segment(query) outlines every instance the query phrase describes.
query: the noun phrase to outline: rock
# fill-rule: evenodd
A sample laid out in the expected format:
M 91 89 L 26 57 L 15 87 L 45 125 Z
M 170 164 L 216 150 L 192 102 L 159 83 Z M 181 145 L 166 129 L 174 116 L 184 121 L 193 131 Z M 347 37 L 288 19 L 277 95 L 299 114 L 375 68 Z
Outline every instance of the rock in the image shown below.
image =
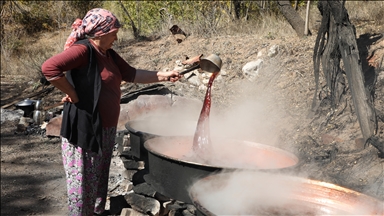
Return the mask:
M 173 110 L 179 110 L 183 112 L 183 113 L 187 113 L 189 115 L 196 116 L 200 113 L 202 105 L 202 101 L 197 99 L 188 98 L 179 96 L 174 96 L 173 100 L 174 100 L 172 107 Z
M 187 204 L 187 209 L 185 210 L 187 210 L 194 215 L 195 215 L 197 210 L 195 206 L 193 205 Z
M 156 189 L 155 191 L 149 184 L 145 183 L 140 183 L 142 184 L 139 184 L 135 186 L 134 185 L 133 191 L 138 194 L 147 196 L 152 197 L 154 197 L 156 193 Z
M 258 60 L 250 62 L 249 62 L 243 66 L 242 70 L 244 75 L 247 79 L 251 81 L 255 81 L 263 64 L 263 60 L 262 59 L 258 59 Z
M 267 52 L 266 49 L 267 48 L 262 48 L 259 52 L 258 50 L 257 57 L 259 58 L 265 55 L 263 54 Z
M 175 39 L 178 43 L 180 43 L 186 39 L 185 35 L 181 34 L 177 34 L 173 35 Z
M 173 209 L 169 211 L 168 215 L 171 216 L 182 216 L 182 212 L 181 214 L 177 209 Z
M 23 111 L 19 109 L 15 110 L 11 110 L 3 109 L 1 107 L 1 124 L 2 124 L 7 121 L 16 121 L 23 117 L 24 111 Z
M 156 199 L 161 203 L 163 207 L 166 207 L 169 203 L 170 205 L 172 201 L 171 198 L 168 197 L 161 194 L 157 192 L 156 193 L 154 197 Z
M 272 46 L 269 50 L 267 55 L 269 56 L 267 57 L 273 57 L 277 55 L 278 53 L 279 46 L 277 45 L 272 45 Z
M 224 76 L 228 76 L 228 72 L 225 70 L 222 69 L 221 68 L 220 73 L 219 75 Z
M 161 113 L 162 111 L 167 110 L 171 107 L 172 103 L 172 99 L 170 95 L 140 95 L 137 99 L 133 100 L 128 103 L 120 105 L 120 117 L 119 115 L 117 130 L 122 130 L 126 129 L 125 124 L 129 121 L 151 113 L 152 114 L 157 112 Z
M 130 204 L 134 210 L 151 215 L 157 215 L 160 211 L 160 202 L 155 199 L 148 197 L 147 197 L 133 193 L 130 193 L 124 196 L 124 197 L 128 204 Z
M 55 136 L 59 137 L 60 135 L 61 126 L 62 120 L 62 115 L 55 117 L 50 120 L 46 126 L 46 136 Z
M 136 104 L 136 109 L 142 110 L 142 109 L 146 112 L 152 111 L 160 109 L 166 109 L 170 108 L 172 103 L 172 99 L 171 96 L 157 95 L 141 95 L 135 100 Z
M 377 77 L 377 80 L 380 81 L 384 80 L 384 70 L 380 72 L 379 73 Z M 383 67 L 384 67 L 384 66 L 383 65 Z
M 187 209 L 187 208 L 186 204 L 180 201 L 175 201 L 174 203 L 166 205 L 168 206 L 166 207 L 170 210 L 176 210 L 180 209 L 182 210 Z
M 129 142 L 129 135 L 128 130 L 124 129 L 126 130 L 117 131 L 115 139 L 115 144 L 116 142 L 119 146 L 124 147 L 122 146 L 127 146 L 129 145 L 124 145 L 124 141 L 126 144 L 128 140 Z
M 125 134 L 123 135 L 121 140 L 116 137 L 116 142 L 118 145 L 118 151 L 120 155 L 124 155 L 125 153 L 130 152 L 131 148 L 130 143 L 130 134 L 128 133 L 129 134 Z
M 199 86 L 201 83 L 201 81 L 198 76 L 191 76 L 188 80 L 188 82 L 195 86 Z M 186 74 L 185 77 L 190 77 L 186 75 L 188 74 Z
M 181 43 L 184 39 L 185 41 L 186 35 L 186 34 L 179 26 L 175 25 L 173 25 L 170 29 L 170 30 L 178 43 Z
M 129 208 L 126 208 L 122 209 L 120 216 L 147 216 L 147 214 L 144 214 L 133 209 Z
M 31 119 L 27 117 L 21 117 L 18 124 L 17 125 L 17 130 L 18 132 L 22 132 L 26 131 L 28 126 L 29 126 Z
M 192 213 L 186 209 L 182 211 L 182 215 L 185 216 L 192 216 L 196 215 Z
M 132 119 L 140 115 L 140 111 L 135 109 L 135 105 L 133 102 L 129 102 L 131 103 L 120 104 L 120 113 L 118 121 L 117 130 L 125 130 L 125 124 Z
M 144 169 L 144 162 L 142 161 L 135 161 L 130 159 L 124 158 L 126 157 L 121 157 L 122 162 L 124 163 L 124 167 L 129 170 L 133 169 L 140 170 Z
M 127 181 L 127 183 L 124 190 L 126 191 L 124 192 L 128 192 L 132 190 L 134 186 L 133 187 L 133 183 L 129 181 L 128 183 Z
M 122 209 L 130 207 L 128 203 L 127 203 L 125 199 L 122 195 L 117 195 L 119 196 L 110 197 L 110 213 L 114 215 L 119 213 L 122 212 Z
M 137 170 L 130 170 L 124 169 L 121 174 L 122 176 L 130 181 L 134 180 L 133 179 L 133 178 L 137 172 Z
M 207 90 L 207 86 L 205 84 L 201 84 L 198 89 L 201 91 L 205 91 L 204 92 Z

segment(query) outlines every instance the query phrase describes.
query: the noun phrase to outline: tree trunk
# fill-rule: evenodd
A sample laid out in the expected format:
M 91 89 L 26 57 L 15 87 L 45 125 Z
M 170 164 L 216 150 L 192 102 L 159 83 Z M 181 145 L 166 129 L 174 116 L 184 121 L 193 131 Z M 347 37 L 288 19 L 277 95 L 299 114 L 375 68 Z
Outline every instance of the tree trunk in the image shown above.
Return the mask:
M 338 32 L 340 36 L 338 41 L 348 81 L 352 95 L 352 99 L 354 104 L 355 110 L 357 114 L 360 126 L 364 139 L 367 140 L 375 133 L 376 125 L 376 118 L 371 99 L 364 84 L 364 77 L 362 69 L 361 61 L 359 55 L 359 51 L 357 46 L 356 37 L 354 26 L 350 23 L 348 17 L 343 23 L 339 22 L 338 28 Z M 337 9 L 334 12 L 334 16 L 341 13 L 339 5 L 335 4 L 334 2 L 330 2 L 332 8 Z
M 340 50 L 345 67 L 347 77 L 350 88 L 352 94 L 352 98 L 364 139 L 367 140 L 375 134 L 375 130 L 377 126 L 376 118 L 372 101 L 364 84 L 364 77 L 356 39 L 355 27 L 350 23 L 347 11 L 344 6 L 344 0 L 342 3 L 337 1 L 328 1 L 337 25 L 337 29 L 339 36 L 338 42 Z
M 134 36 L 136 39 L 139 38 L 140 34 L 139 31 L 136 26 L 134 22 L 126 8 L 125 9 L 124 5 L 121 0 L 119 0 L 119 2 L 123 10 L 127 15 L 130 20 L 132 29 L 133 31 Z
M 239 0 L 232 0 L 234 7 L 235 19 L 238 20 L 240 19 L 241 3 Z
M 342 75 L 342 70 L 340 66 L 341 55 L 340 53 L 338 41 L 337 27 L 332 17 L 330 17 L 327 43 L 322 54 L 321 59 L 322 66 L 327 84 L 330 90 L 330 96 L 331 106 L 335 109 L 337 108 L 342 98 L 342 94 L 345 93 L 345 81 Z
M 365 141 L 375 141 L 373 139 L 377 125 L 376 115 L 374 109 L 373 103 L 368 90 L 365 86 L 363 71 L 356 39 L 355 27 L 350 23 L 347 11 L 344 6 L 344 1 L 339 1 L 329 0 L 327 1 L 318 1 L 318 7 L 320 12 L 323 17 L 314 48 L 314 67 L 316 87 L 315 95 L 316 97 L 318 87 L 319 59 L 321 59 L 323 70 L 330 92 L 330 96 L 334 108 L 337 107 L 341 96 L 344 92 L 339 86 L 345 82 L 341 78 L 342 71 L 340 67 L 340 60 L 342 59 L 348 81 L 349 88 L 351 92 L 353 104 L 355 109 L 363 136 Z
M 290 1 L 282 0 L 278 0 L 278 6 L 281 12 L 286 19 L 293 28 L 298 36 L 301 37 L 305 36 L 304 33 L 305 24 L 304 20 L 303 20 L 295 9 L 291 6 Z M 310 30 L 309 33 L 310 35 Z
M 5 1 L 4 0 L 0 0 L 0 5 L 1 17 L 2 19 L 0 23 L 1 23 L 0 26 L 1 24 L 0 28 L 1 28 L 0 36 L 3 40 L 5 34 L 4 29 L 4 20 L 3 15 L 4 11 L 3 10 L 3 6 L 5 5 Z
M 298 8 L 298 4 L 299 0 L 295 0 L 295 2 L 294 9 L 297 10 Z

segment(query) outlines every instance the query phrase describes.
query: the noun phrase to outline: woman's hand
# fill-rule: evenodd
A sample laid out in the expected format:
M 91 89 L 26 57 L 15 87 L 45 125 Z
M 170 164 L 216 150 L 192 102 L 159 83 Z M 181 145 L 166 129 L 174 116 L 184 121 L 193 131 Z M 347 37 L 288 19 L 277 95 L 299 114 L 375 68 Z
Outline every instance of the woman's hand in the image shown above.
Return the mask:
M 52 80 L 50 81 L 52 85 L 59 89 L 64 93 L 66 93 L 66 96 L 62 98 L 61 102 L 67 102 L 76 103 L 80 100 L 79 99 L 75 90 L 71 84 L 68 81 L 65 76 L 64 76 L 54 80 Z
M 180 75 L 178 71 L 173 70 L 171 71 L 159 71 L 157 74 L 159 81 L 168 81 L 175 82 L 179 80 L 179 79 L 183 77 L 183 75 Z
M 136 74 L 135 78 L 134 83 L 152 83 L 164 81 L 168 81 L 175 82 L 179 80 L 179 79 L 183 77 L 183 75 L 180 75 L 178 71 L 174 70 L 170 71 L 151 71 L 140 69 L 136 69 Z
M 66 96 L 62 98 L 62 100 L 60 101 L 65 102 L 69 102 L 74 104 L 78 102 L 79 100 L 77 96 L 77 95 L 73 97 L 70 97 L 67 93 Z

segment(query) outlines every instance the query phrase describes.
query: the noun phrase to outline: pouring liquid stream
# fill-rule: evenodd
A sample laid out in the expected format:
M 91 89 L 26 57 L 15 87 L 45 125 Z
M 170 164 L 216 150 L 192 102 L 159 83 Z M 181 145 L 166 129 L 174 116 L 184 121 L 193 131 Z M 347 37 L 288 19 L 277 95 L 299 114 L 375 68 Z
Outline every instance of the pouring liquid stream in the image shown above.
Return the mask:
M 210 114 L 211 102 L 211 88 L 214 80 L 217 76 L 219 72 L 216 72 L 211 74 L 208 84 L 206 93 L 203 106 L 199 117 L 196 130 L 194 136 L 192 148 L 195 156 L 199 157 L 201 159 L 206 160 L 204 155 L 212 151 L 212 145 L 210 135 L 209 118 Z

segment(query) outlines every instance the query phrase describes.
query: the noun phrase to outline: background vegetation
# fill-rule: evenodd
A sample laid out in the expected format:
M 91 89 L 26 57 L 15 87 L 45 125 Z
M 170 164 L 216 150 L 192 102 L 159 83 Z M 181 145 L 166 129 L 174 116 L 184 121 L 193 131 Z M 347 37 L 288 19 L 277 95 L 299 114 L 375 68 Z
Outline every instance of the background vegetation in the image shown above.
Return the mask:
M 236 0 L 218 1 L 104 1 L 100 0 L 94 1 L 81 0 L 73 1 L 1 1 L 1 75 L 18 75 L 27 80 L 40 77 L 40 66 L 50 56 L 61 51 L 66 38 L 71 30 L 71 24 L 77 18 L 82 18 L 89 9 L 97 7 L 102 7 L 112 11 L 120 20 L 123 26 L 119 34 L 118 44 L 128 40 L 140 40 L 150 37 L 163 37 L 170 34 L 169 28 L 175 24 L 190 34 L 198 35 L 203 38 L 217 36 L 244 35 L 253 35 L 270 39 L 290 36 L 295 37 L 295 33 L 280 13 L 275 1 L 240 1 Z M 384 5 L 382 1 L 347 1 L 346 6 L 353 24 L 362 26 L 368 22 L 374 22 L 378 25 L 384 24 Z M 320 17 L 317 7 L 317 1 L 312 1 L 310 7 L 310 22 L 309 27 L 313 34 L 316 35 L 316 29 L 320 23 Z M 47 46 L 39 40 L 45 35 L 61 35 L 52 48 Z M 304 20 L 307 1 L 302 0 L 297 2 L 297 11 Z M 372 31 L 383 31 L 378 29 L 372 29 Z M 293 7 L 296 1 L 291 1 Z

